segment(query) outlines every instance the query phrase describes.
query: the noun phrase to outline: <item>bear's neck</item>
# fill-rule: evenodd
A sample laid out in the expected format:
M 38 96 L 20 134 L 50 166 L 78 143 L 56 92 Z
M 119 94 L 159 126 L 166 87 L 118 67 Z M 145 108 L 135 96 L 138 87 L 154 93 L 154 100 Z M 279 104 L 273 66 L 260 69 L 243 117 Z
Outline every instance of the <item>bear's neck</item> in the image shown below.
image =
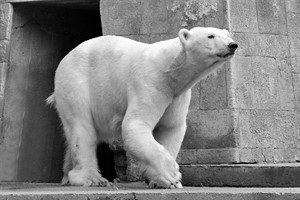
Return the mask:
M 181 44 L 178 38 L 171 40 L 173 44 L 170 49 L 166 47 L 165 56 L 168 60 L 170 64 L 165 66 L 164 72 L 164 76 L 166 76 L 167 83 L 174 97 L 178 96 L 182 94 L 193 87 L 197 82 L 208 75 L 212 71 L 223 63 L 218 62 L 212 63 L 211 66 L 200 66 L 206 63 L 190 63 L 187 61 L 187 57 L 186 53 Z M 209 69 L 207 70 L 201 71 L 201 69 Z M 179 49 L 175 52 L 174 49 Z

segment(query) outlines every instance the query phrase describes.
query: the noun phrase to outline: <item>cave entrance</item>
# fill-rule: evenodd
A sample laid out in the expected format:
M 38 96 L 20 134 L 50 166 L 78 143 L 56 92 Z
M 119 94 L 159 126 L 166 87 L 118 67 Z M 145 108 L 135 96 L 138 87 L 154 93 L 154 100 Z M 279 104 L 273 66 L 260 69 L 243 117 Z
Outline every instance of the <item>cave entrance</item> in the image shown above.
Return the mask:
M 102 35 L 102 30 L 99 9 L 99 0 L 86 2 L 85 0 L 65 3 L 59 0 L 49 3 L 45 2 L 41 3 L 13 3 L 14 15 L 11 39 L 10 62 L 7 77 L 5 92 L 4 117 L 5 125 L 2 131 L 11 131 L 21 133 L 21 142 L 19 148 L 17 174 L 16 181 L 47 182 L 59 182 L 62 177 L 62 168 L 64 149 L 64 140 L 59 119 L 54 109 L 45 104 L 45 99 L 53 92 L 55 71 L 60 61 L 69 51 L 82 42 L 88 39 Z M 103 145 L 98 150 L 98 154 L 107 159 L 113 160 L 112 153 L 108 149 L 108 145 Z M 115 174 L 113 166 L 99 166 L 105 175 L 111 180 Z

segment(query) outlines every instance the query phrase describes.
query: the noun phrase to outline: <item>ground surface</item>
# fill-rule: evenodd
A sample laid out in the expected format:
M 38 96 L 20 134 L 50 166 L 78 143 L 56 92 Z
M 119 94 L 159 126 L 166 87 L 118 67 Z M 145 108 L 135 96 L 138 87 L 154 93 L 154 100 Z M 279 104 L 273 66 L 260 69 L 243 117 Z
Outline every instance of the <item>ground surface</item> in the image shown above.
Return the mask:
M 267 200 L 300 200 L 300 188 L 244 188 L 222 187 L 185 187 L 182 189 L 149 189 L 146 184 L 140 183 L 118 183 L 117 185 L 118 189 L 114 187 L 107 187 L 103 188 L 99 187 L 85 187 L 63 186 L 56 184 L 43 184 L 21 183 L 0 183 L 0 200 L 7 200 L 32 199 L 36 200 L 40 199 L 47 200 L 53 199 L 58 200 L 62 199 L 64 200 L 83 199 L 90 200 L 94 199 L 117 200 L 131 200 L 144 199 L 148 200 L 157 199 L 179 199 L 190 200 L 194 199 L 209 200 L 258 200 L 262 199 Z

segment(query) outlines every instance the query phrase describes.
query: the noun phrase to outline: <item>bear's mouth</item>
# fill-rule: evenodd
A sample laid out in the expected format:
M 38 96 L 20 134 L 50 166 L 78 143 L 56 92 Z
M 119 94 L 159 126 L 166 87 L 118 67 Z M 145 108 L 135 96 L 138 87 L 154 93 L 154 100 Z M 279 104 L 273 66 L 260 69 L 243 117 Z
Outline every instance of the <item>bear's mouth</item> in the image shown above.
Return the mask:
M 227 57 L 234 55 L 234 52 L 228 52 L 230 53 L 222 54 L 217 54 L 218 57 L 226 58 Z

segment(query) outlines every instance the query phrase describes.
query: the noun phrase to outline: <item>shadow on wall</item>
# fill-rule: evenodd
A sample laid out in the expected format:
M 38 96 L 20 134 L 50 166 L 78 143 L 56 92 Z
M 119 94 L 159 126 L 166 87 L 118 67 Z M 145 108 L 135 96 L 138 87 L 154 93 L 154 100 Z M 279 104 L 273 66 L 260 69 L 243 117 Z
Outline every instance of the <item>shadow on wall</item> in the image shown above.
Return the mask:
M 67 53 L 81 42 L 94 37 L 102 35 L 102 31 L 99 10 L 99 6 L 86 8 L 67 5 L 41 4 L 24 3 L 22 4 L 14 4 L 14 14 L 11 43 L 10 65 L 7 80 L 5 94 L 4 121 L 4 133 L 21 133 L 21 141 L 19 153 L 18 164 L 17 181 L 58 182 L 62 179 L 62 167 L 64 147 L 64 140 L 62 136 L 62 128 L 57 115 L 54 109 L 49 107 L 45 103 L 45 99 L 53 92 L 55 71 L 60 61 Z M 101 146 L 98 151 L 100 155 L 110 155 L 107 151 L 108 146 Z M 113 169 L 112 165 L 107 167 Z

